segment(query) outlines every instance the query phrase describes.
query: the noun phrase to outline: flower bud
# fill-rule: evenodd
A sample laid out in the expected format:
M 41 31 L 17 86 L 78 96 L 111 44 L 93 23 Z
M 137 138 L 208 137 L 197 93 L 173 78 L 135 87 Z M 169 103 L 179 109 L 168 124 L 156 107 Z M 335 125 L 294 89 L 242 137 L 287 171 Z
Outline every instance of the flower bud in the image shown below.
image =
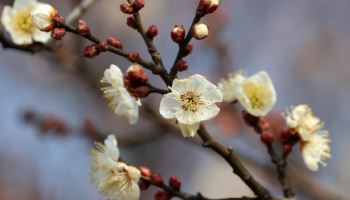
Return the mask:
M 139 52 L 135 51 L 133 51 L 129 53 L 128 57 L 129 61 L 134 62 L 138 61 L 140 59 L 140 55 Z
M 181 72 L 182 71 L 184 71 L 188 69 L 188 65 L 186 61 L 181 59 L 182 60 L 177 61 L 176 64 L 176 69 Z
M 189 43 L 184 51 L 184 57 L 188 56 L 190 53 L 191 55 L 191 53 L 193 49 L 193 44 L 191 43 Z
M 157 174 L 152 174 L 151 179 L 152 183 L 154 183 L 156 185 L 161 185 L 163 183 L 163 179 L 161 175 Z
M 200 0 L 199 6 L 198 7 L 198 11 L 202 12 L 203 14 L 207 14 L 212 13 L 218 8 L 219 4 L 219 0 Z
M 108 37 L 107 39 L 107 43 L 112 46 L 119 49 L 123 49 L 123 46 L 119 39 L 118 39 L 115 37 Z
M 144 70 L 140 65 L 136 64 L 132 64 L 128 69 L 127 72 L 127 76 L 128 80 L 133 84 L 131 85 L 140 85 L 144 84 L 148 82 L 148 77 Z
M 142 179 L 140 179 L 138 183 L 139 186 L 141 190 L 147 190 L 149 188 L 150 184 L 150 182 L 148 182 Z
M 140 166 L 139 169 L 141 173 L 142 176 L 145 177 L 150 177 L 152 173 L 150 169 L 149 168 L 144 166 Z
M 48 4 L 42 3 L 36 3 L 34 8 L 31 13 L 32 20 L 33 22 L 37 27 L 39 29 L 42 31 L 48 32 L 52 31 L 55 26 L 55 24 L 53 20 L 58 14 L 57 10 L 52 6 Z
M 209 30 L 207 25 L 203 23 L 199 23 L 201 22 L 197 23 L 192 27 L 192 34 L 195 39 L 200 40 L 201 40 L 207 37 L 209 33 Z
M 259 118 L 252 115 L 245 111 L 243 111 L 242 114 L 243 114 L 243 118 L 245 122 L 248 126 L 254 127 L 258 127 L 257 126 L 259 122 Z
M 132 92 L 132 95 L 138 98 L 144 98 L 148 96 L 151 92 L 151 91 L 150 87 L 146 86 L 138 86 L 140 87 L 133 88 L 131 94 Z
M 134 17 L 131 16 L 127 18 L 127 25 L 132 28 L 135 29 L 137 29 L 137 23 Z
M 179 44 L 182 43 L 185 37 L 185 30 L 183 26 L 181 25 L 176 25 L 172 28 L 171 33 L 171 37 L 173 41 Z
M 98 45 L 94 44 L 87 46 L 84 51 L 84 56 L 88 58 L 92 58 L 98 55 L 99 55 L 100 51 Z
M 145 0 L 134 0 L 133 5 L 132 5 L 134 9 L 134 12 L 136 12 L 143 8 L 145 4 L 144 1 Z
M 168 194 L 164 191 L 160 191 L 156 192 L 156 193 L 154 197 L 155 200 L 170 200 L 170 198 L 169 194 Z
M 175 176 L 171 176 L 169 179 L 169 183 L 170 187 L 171 187 L 175 190 L 179 191 L 181 187 L 181 182 L 178 177 Z
M 158 35 L 158 30 L 156 25 L 152 25 L 148 28 L 147 32 L 147 36 L 152 39 L 156 36 Z
M 271 145 L 274 139 L 273 134 L 269 131 L 263 131 L 261 135 L 261 141 L 266 144 L 269 145 Z
M 79 19 L 77 23 L 76 28 L 79 34 L 85 36 L 90 34 L 90 29 L 87 23 L 84 21 L 80 19 Z
M 64 28 L 56 28 L 51 32 L 51 36 L 53 39 L 60 40 L 65 36 L 66 32 Z
M 133 5 L 132 5 L 128 3 L 122 3 L 120 6 L 121 11 L 126 14 L 130 14 L 134 13 L 134 9 Z
M 259 121 L 259 124 L 262 130 L 265 131 L 269 131 L 270 129 L 270 125 L 266 118 L 262 117 L 261 117 Z
M 108 46 L 107 42 L 100 42 L 98 45 L 101 52 L 106 52 L 108 50 Z

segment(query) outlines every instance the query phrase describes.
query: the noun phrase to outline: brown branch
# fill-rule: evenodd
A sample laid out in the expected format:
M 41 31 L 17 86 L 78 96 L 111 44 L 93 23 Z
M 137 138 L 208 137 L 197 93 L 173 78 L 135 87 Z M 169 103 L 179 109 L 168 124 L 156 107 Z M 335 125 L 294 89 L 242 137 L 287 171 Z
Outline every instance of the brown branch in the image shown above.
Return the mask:
M 174 62 L 171 68 L 170 75 L 172 80 L 177 76 L 177 72 L 178 72 L 176 65 L 177 62 L 183 58 L 186 54 L 186 48 L 191 40 L 193 36 L 192 37 L 192 32 L 191 30 L 194 25 L 200 21 L 200 20 L 204 15 L 203 13 L 197 10 L 190 27 L 186 36 L 184 40 L 179 46 L 178 52 Z
M 141 179 L 147 183 L 160 188 L 163 190 L 172 197 L 177 197 L 184 200 L 258 200 L 258 198 L 254 197 L 246 197 L 228 198 L 215 198 L 215 199 L 204 197 L 201 193 L 197 193 L 197 195 L 194 195 L 183 192 L 180 190 L 176 190 L 167 185 L 163 182 L 160 184 L 156 184 L 152 182 L 149 178 L 143 177 Z
M 227 161 L 232 168 L 234 173 L 240 177 L 259 198 L 260 199 L 273 199 L 270 194 L 268 190 L 264 188 L 261 184 L 254 179 L 254 178 L 244 166 L 241 162 L 239 158 L 234 153 L 232 148 L 228 148 L 223 145 L 214 139 L 207 131 L 205 127 L 201 124 L 199 131 L 198 129 L 198 134 L 202 140 L 203 146 L 211 149 L 214 151 Z
M 147 49 L 154 63 L 154 68 L 153 73 L 155 74 L 159 74 L 166 84 L 169 85 L 171 84 L 171 80 L 168 73 L 165 68 L 160 54 L 158 50 L 156 48 L 153 42 L 153 39 L 147 36 L 147 33 L 145 28 L 144 28 L 142 20 L 140 15 L 139 12 L 136 12 L 132 15 L 135 19 L 137 31 L 139 32 L 143 39 L 147 47 Z M 133 3 L 133 0 L 128 0 L 129 3 Z

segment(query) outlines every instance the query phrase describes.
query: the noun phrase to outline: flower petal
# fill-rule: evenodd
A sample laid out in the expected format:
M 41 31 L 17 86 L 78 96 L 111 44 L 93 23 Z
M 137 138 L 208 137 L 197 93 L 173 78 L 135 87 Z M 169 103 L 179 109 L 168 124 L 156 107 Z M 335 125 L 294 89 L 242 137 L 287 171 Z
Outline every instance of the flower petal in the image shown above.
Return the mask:
M 200 123 L 189 124 L 185 124 L 179 123 L 179 126 L 181 130 L 184 137 L 194 137 L 197 132 L 198 128 L 199 130 Z
M 17 10 L 18 9 L 20 9 L 29 5 L 30 4 L 37 2 L 36 0 L 15 0 L 13 4 L 13 8 Z
M 12 26 L 11 22 L 12 16 L 12 7 L 11 7 L 7 5 L 5 6 L 4 6 L 1 17 L 1 22 L 3 25 L 6 31 L 11 32 L 12 32 Z
M 33 34 L 33 39 L 38 42 L 45 43 L 49 41 L 51 37 L 50 34 L 50 33 L 45 32 L 41 31 L 38 29 L 36 29 Z
M 161 101 L 159 110 L 161 115 L 165 118 L 169 119 L 174 118 L 176 113 L 181 111 L 181 103 L 178 96 L 177 95 L 173 93 L 169 93 L 169 94 L 164 95 Z
M 200 122 L 205 120 L 209 120 L 213 118 L 218 114 L 220 110 L 219 107 L 214 104 L 209 104 L 211 105 L 205 105 L 200 107 L 196 112 L 186 111 L 179 112 L 175 114 L 176 119 L 180 122 L 179 123 L 187 124 L 191 124 Z

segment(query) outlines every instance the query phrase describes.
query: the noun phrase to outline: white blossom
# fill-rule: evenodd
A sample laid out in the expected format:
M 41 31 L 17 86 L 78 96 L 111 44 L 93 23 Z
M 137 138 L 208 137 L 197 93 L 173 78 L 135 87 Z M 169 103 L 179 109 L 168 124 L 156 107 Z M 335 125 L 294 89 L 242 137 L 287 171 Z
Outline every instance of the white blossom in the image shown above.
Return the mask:
M 37 3 L 31 13 L 33 23 L 37 26 L 36 27 L 43 31 L 49 31 L 53 28 L 54 24 L 53 19 L 58 13 L 56 9 L 50 5 L 49 4 L 41 3 Z
M 108 200 L 138 200 L 140 196 L 140 189 L 138 185 L 138 182 L 141 176 L 140 171 L 136 168 L 119 161 L 119 150 L 117 146 L 117 141 L 114 135 L 109 135 L 107 139 L 104 142 L 104 144 L 96 143 L 96 149 L 92 149 L 92 160 L 91 173 L 92 181 L 97 187 L 99 192 L 106 196 Z
M 32 20 L 31 13 L 37 4 L 36 0 L 15 0 L 13 6 L 13 7 L 6 5 L 3 10 L 1 17 L 1 21 L 5 29 L 10 35 L 14 43 L 18 45 L 25 45 L 32 44 L 33 41 L 45 43 L 50 39 L 50 34 L 45 32 L 40 31 L 34 24 Z
M 223 94 L 223 101 L 226 102 L 231 103 L 236 100 L 237 100 L 236 92 L 236 88 L 245 80 L 245 78 L 242 72 L 239 72 L 234 74 L 232 73 L 228 74 L 228 78 L 226 79 L 221 79 L 218 84 L 218 88 L 220 89 Z
M 161 115 L 165 118 L 170 119 L 176 118 L 178 122 L 184 137 L 194 137 L 199 127 L 201 121 L 209 120 L 215 117 L 220 111 L 219 107 L 214 104 L 218 102 L 221 102 L 223 98 L 221 92 L 215 85 L 210 82 L 204 77 L 200 75 L 196 74 L 184 79 L 175 79 L 172 85 L 171 89 L 171 93 L 165 94 L 162 99 L 160 105 L 160 111 Z
M 134 124 L 138 121 L 139 111 L 138 107 L 141 105 L 140 100 L 137 99 L 130 94 L 125 87 L 122 73 L 119 67 L 115 65 L 111 65 L 110 68 L 106 69 L 104 73 L 104 77 L 101 81 L 105 83 L 109 84 L 109 86 L 102 88 L 105 97 L 110 100 L 109 106 L 114 112 L 117 116 L 128 120 L 130 124 Z
M 329 144 L 330 142 L 328 130 L 324 130 L 324 126 L 320 119 L 314 115 L 311 109 L 308 105 L 303 104 L 292 108 L 291 111 L 287 111 L 286 122 L 288 127 L 292 129 L 295 133 L 299 135 L 300 139 L 300 144 L 302 156 L 305 163 L 308 168 L 313 171 L 318 171 L 318 164 L 326 166 L 325 160 L 331 157 Z

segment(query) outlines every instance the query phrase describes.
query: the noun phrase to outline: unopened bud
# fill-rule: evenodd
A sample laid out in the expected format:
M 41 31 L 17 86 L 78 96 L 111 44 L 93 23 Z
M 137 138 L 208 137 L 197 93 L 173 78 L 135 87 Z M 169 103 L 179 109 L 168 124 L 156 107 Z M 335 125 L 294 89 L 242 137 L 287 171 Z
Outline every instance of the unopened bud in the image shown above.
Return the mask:
M 292 151 L 292 145 L 286 144 L 284 145 L 283 146 L 283 154 L 284 156 L 288 156 Z
M 184 71 L 188 69 L 188 65 L 186 61 L 181 59 L 182 60 L 177 61 L 176 64 L 176 69 L 179 71 Z
M 182 43 L 185 37 L 185 30 L 183 26 L 181 25 L 176 25 L 172 28 L 171 33 L 171 37 L 173 41 L 179 44 Z
M 123 46 L 119 39 L 118 39 L 115 37 L 108 37 L 107 39 L 107 43 L 112 46 L 119 49 L 123 49 Z
M 108 46 L 107 42 L 101 42 L 98 44 L 100 51 L 105 52 L 108 50 Z
M 98 45 L 94 44 L 87 46 L 84 51 L 84 56 L 88 58 L 92 58 L 98 55 L 99 55 L 100 51 Z
M 143 8 L 145 4 L 144 1 L 145 0 L 134 0 L 133 5 L 132 5 L 134 9 L 134 12 L 136 12 Z
M 129 53 L 128 57 L 129 61 L 134 62 L 138 61 L 140 59 L 140 55 L 139 52 L 135 51 L 133 51 Z
M 150 87 L 146 86 L 141 86 L 134 88 L 132 92 L 133 96 L 137 97 L 138 98 L 144 98 L 148 96 L 151 92 L 151 91 Z
M 186 48 L 184 52 L 184 55 L 183 56 L 185 57 L 189 55 L 189 53 L 190 55 L 193 49 L 193 44 L 191 43 L 189 43 Z
M 199 23 L 201 22 L 197 23 L 193 26 L 191 32 L 192 30 L 192 34 L 195 39 L 200 40 L 201 40 L 207 37 L 209 33 L 209 30 L 207 25 L 203 23 Z
M 65 36 L 66 32 L 64 28 L 55 28 L 55 29 L 51 31 L 51 37 L 56 40 L 60 40 Z
M 152 183 L 154 183 L 156 185 L 161 185 L 163 183 L 163 179 L 161 175 L 157 174 L 152 174 L 151 179 Z
M 269 145 L 271 145 L 274 139 L 273 134 L 269 131 L 263 131 L 261 135 L 261 141 L 266 144 Z
M 132 28 L 135 29 L 137 29 L 137 23 L 134 17 L 131 16 L 127 18 L 127 25 Z
M 242 114 L 243 114 L 243 118 L 245 122 L 248 126 L 254 127 L 258 127 L 257 126 L 259 122 L 259 118 L 248 113 L 249 112 L 243 111 Z
M 144 84 L 148 82 L 148 77 L 143 68 L 143 67 L 137 64 L 133 64 L 128 68 L 127 73 L 127 77 L 130 82 L 135 84 L 140 85 Z
M 181 187 L 181 182 L 178 177 L 174 176 L 171 176 L 169 179 L 169 183 L 170 187 L 171 187 L 176 190 L 179 191 Z
M 147 190 L 149 188 L 150 184 L 151 183 L 142 179 L 140 179 L 138 183 L 139 186 L 141 190 Z
M 268 131 L 270 129 L 270 125 L 266 118 L 262 117 L 261 117 L 259 121 L 259 124 L 262 130 L 264 131 Z
M 200 0 L 199 6 L 198 7 L 198 11 L 202 12 L 203 14 L 207 14 L 212 13 L 218 8 L 219 4 L 219 0 Z
M 87 23 L 84 21 L 80 19 L 79 19 L 77 23 L 76 28 L 79 34 L 85 36 L 90 34 L 90 29 Z
M 158 30 L 156 25 L 152 25 L 148 28 L 147 32 L 147 36 L 152 39 L 156 36 L 158 35 Z
M 120 6 L 121 11 L 126 14 L 130 14 L 134 13 L 134 9 L 133 5 L 132 5 L 128 3 L 122 3 Z
M 58 26 L 62 25 L 65 21 L 63 17 L 58 14 L 57 14 L 54 18 L 55 25 Z
M 164 191 L 160 191 L 156 192 L 156 193 L 154 197 L 155 200 L 170 200 L 170 198 L 169 194 L 168 194 Z
M 150 177 L 152 173 L 151 174 L 151 170 L 147 167 L 143 166 L 140 166 L 139 169 L 141 173 L 142 176 L 145 177 Z

